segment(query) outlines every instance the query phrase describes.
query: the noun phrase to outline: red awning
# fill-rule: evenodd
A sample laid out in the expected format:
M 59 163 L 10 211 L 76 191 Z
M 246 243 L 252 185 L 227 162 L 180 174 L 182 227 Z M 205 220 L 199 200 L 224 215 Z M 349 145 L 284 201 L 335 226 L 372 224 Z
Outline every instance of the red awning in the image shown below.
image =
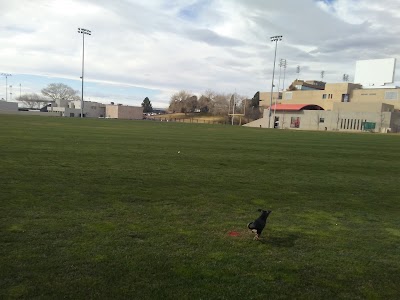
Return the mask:
M 290 111 L 311 110 L 323 110 L 323 108 L 317 105 L 311 104 L 275 104 L 271 106 L 271 110 Z

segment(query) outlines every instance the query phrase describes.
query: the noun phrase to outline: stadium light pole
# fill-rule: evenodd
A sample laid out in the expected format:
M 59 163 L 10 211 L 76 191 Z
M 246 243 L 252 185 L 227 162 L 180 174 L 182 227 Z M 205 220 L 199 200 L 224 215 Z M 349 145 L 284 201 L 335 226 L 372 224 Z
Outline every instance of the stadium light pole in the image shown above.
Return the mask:
M 81 118 L 83 118 L 83 109 L 84 103 L 83 99 L 84 89 L 84 50 L 85 44 L 84 39 L 85 41 L 85 35 L 91 35 L 91 31 L 87 29 L 82 28 L 78 28 L 78 33 L 82 34 L 83 41 L 82 58 L 82 74 L 81 78 L 82 82 L 81 99 Z
M 280 59 L 279 65 L 280 69 L 279 72 L 278 89 L 277 88 L 278 94 L 278 99 L 282 99 L 280 97 L 280 91 L 281 75 L 282 67 L 286 68 L 286 59 Z M 277 100 L 275 96 L 275 102 L 273 116 L 274 123 L 274 127 L 275 129 L 275 124 L 276 108 Z
M 9 76 L 13 76 L 10 74 L 6 73 L 2 73 L 0 74 L 6 78 L 6 102 L 8 99 L 8 94 L 7 96 L 8 91 L 7 87 L 8 87 L 7 79 Z
M 283 36 L 273 36 L 270 38 L 271 42 L 275 42 L 275 50 L 273 67 L 272 82 L 271 87 L 270 104 L 269 113 L 268 124 L 268 128 L 270 128 L 271 124 L 271 120 L 272 110 L 271 112 L 273 94 L 274 86 L 274 81 L 275 69 L 276 61 L 277 45 L 278 41 L 281 41 Z
M 287 62 L 285 58 L 284 60 L 284 65 L 283 63 L 284 72 L 283 79 L 282 92 L 284 91 L 285 83 L 285 78 L 286 74 Z

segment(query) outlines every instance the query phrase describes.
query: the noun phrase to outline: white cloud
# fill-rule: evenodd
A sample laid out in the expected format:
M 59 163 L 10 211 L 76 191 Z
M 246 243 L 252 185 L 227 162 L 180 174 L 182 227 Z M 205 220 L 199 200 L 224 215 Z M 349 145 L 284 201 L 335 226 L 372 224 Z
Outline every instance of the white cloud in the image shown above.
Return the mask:
M 2 23 L 0 27 L 0 50 L 1 72 L 54 76 L 79 80 L 81 69 L 82 38 L 77 32 L 78 27 L 89 28 L 94 34 L 85 38 L 85 79 L 89 81 L 160 90 L 158 95 L 153 96 L 158 106 L 166 106 L 172 92 L 183 89 L 198 93 L 210 89 L 228 93 L 234 90 L 250 97 L 259 90 L 269 90 L 272 74 L 274 44 L 269 41 L 270 36 L 283 35 L 283 41 L 278 44 L 278 58 L 285 58 L 288 63 L 286 83 L 296 77 L 296 65 L 302 66 L 301 79 L 319 79 L 321 70 L 325 71 L 324 79 L 331 82 L 340 81 L 343 73 L 354 74 L 355 60 L 391 57 L 399 58 L 400 42 L 395 38 L 399 35 L 400 2 L 391 0 L 374 1 L 370 0 L 352 0 L 320 1 L 308 0 L 294 1 L 290 0 L 272 1 L 254 0 L 250 1 L 232 0 L 151 0 L 147 1 L 131 0 L 110 1 L 100 0 L 28 0 L 10 1 L 0 0 Z M 140 104 L 143 99 L 131 99 L 115 90 L 109 97 L 124 103 Z M 36 82 L 36 87 L 25 87 L 30 91 L 39 91 L 43 86 Z M 88 98 L 95 98 L 95 94 L 88 94 Z M 109 100 L 103 92 L 103 98 Z

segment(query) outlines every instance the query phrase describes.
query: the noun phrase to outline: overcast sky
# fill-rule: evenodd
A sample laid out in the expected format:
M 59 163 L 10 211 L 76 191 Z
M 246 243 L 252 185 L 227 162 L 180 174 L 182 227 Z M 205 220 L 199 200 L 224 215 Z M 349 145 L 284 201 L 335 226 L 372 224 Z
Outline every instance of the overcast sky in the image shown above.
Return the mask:
M 207 89 L 228 93 L 235 92 L 251 98 L 257 91 L 270 91 L 271 84 L 275 44 L 270 42 L 270 36 L 283 35 L 283 40 L 278 43 L 277 62 L 282 58 L 287 60 L 285 86 L 297 77 L 296 66 L 300 66 L 299 78 L 307 80 L 321 79 L 321 71 L 325 71 L 324 80 L 328 82 L 341 82 L 343 74 L 349 74 L 351 82 L 354 77 L 356 60 L 400 57 L 400 0 L 225 0 L 51 0 L 0 0 L 0 72 L 13 74 L 7 79 L 14 97 L 22 93 L 38 92 L 49 83 L 61 82 L 81 91 L 82 49 L 82 35 L 77 32 L 78 27 L 90 29 L 93 35 L 85 37 L 85 100 L 139 105 L 147 95 L 155 107 L 167 107 L 171 94 L 183 89 L 199 95 Z M 5 77 L 0 80 L 0 98 L 5 98 Z M 279 68 L 277 64 L 275 80 L 279 80 Z

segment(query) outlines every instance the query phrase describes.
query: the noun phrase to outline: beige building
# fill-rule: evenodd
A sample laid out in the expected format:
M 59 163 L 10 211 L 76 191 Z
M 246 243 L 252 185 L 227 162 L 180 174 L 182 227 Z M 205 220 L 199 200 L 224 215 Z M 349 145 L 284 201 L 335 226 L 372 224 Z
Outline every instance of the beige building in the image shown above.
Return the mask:
M 273 105 L 271 111 L 265 108 L 263 118 L 247 124 L 244 126 L 253 127 L 304 130 L 345 131 L 356 132 L 366 131 L 387 133 L 388 132 L 400 132 L 400 112 L 395 110 L 393 105 L 378 103 L 365 103 L 361 104 L 353 103 L 334 103 L 332 110 L 323 110 L 323 108 L 317 105 L 297 104 L 281 104 Z
M 138 107 L 121 105 L 121 104 L 116 105 L 110 104 L 111 105 L 106 105 L 106 118 L 130 119 L 134 119 L 139 120 L 143 119 L 143 107 Z
M 271 93 L 265 92 L 260 93 L 260 106 L 265 108 L 263 118 L 250 123 L 245 126 L 268 128 L 311 130 L 360 131 L 387 132 L 400 132 L 400 88 L 390 87 L 363 88 L 361 84 L 345 83 L 326 83 L 319 81 L 311 81 L 295 80 L 286 91 L 276 92 L 271 97 Z M 270 105 L 272 101 L 271 111 Z
M 364 104 L 373 103 L 384 103 L 393 105 L 395 110 L 400 110 L 400 88 L 383 87 L 375 88 L 363 88 L 360 84 L 346 83 L 327 83 L 323 85 L 318 81 L 308 81 L 296 80 L 287 90 L 279 93 L 275 92 L 272 98 L 272 103 L 291 104 L 313 104 L 321 106 L 325 110 L 332 110 L 334 103 L 340 103 L 344 102 Z M 260 92 L 260 105 L 266 108 L 270 106 L 271 98 L 271 92 Z M 314 85 L 311 83 L 319 83 Z

